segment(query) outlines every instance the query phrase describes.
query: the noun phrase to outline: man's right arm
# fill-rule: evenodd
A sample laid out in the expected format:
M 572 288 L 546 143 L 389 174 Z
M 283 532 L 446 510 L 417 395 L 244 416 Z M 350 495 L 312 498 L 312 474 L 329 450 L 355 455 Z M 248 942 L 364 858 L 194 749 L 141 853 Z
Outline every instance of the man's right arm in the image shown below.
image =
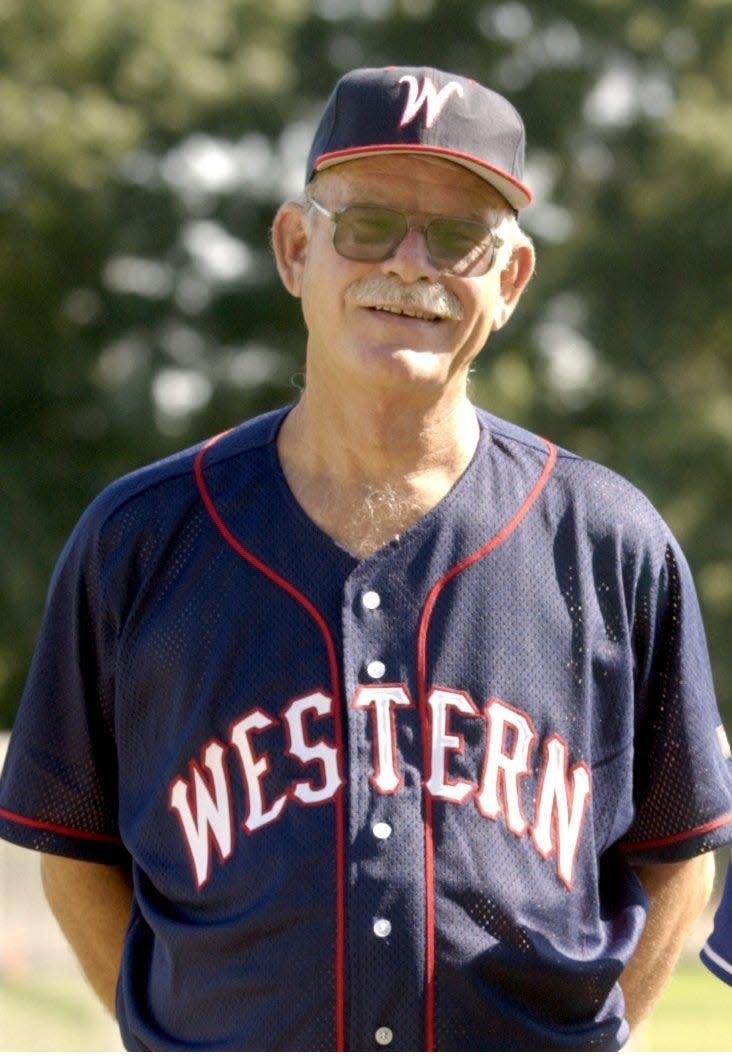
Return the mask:
M 74 951 L 89 982 L 106 1007 L 114 1016 L 116 987 L 120 968 L 122 948 L 130 917 L 132 890 L 130 876 L 125 868 L 43 854 L 41 858 L 41 877 L 47 901 L 66 938 Z

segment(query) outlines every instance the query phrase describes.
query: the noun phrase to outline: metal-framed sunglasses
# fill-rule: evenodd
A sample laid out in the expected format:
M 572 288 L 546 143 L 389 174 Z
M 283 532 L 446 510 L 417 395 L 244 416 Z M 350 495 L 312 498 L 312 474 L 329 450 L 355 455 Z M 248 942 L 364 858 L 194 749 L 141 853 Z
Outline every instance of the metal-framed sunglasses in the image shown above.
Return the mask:
M 494 264 L 496 252 L 503 242 L 486 224 L 466 219 L 436 216 L 423 225 L 413 225 L 408 215 L 394 209 L 377 205 L 363 204 L 348 205 L 336 211 L 329 210 L 311 196 L 306 201 L 331 222 L 333 243 L 337 252 L 346 259 L 363 262 L 379 262 L 390 258 L 410 231 L 420 231 L 425 238 L 429 260 L 435 268 L 446 273 L 468 277 L 480 276 L 489 271 Z

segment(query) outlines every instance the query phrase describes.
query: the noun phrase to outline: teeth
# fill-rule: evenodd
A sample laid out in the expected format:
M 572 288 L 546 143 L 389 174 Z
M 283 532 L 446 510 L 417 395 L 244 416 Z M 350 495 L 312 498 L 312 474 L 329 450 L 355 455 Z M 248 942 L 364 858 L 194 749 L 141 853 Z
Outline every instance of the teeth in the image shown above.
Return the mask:
M 373 308 L 377 310 L 392 313 L 396 315 L 402 315 L 413 318 L 422 319 L 429 321 L 434 321 L 440 318 L 426 311 L 412 307 L 406 308 L 400 308 L 392 306 L 382 305 L 375 305 Z

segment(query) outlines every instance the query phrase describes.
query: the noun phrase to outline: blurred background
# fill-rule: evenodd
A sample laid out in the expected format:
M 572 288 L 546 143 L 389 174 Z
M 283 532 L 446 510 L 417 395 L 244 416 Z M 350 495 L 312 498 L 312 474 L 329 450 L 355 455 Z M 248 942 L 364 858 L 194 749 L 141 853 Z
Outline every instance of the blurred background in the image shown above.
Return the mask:
M 537 245 L 538 270 L 515 317 L 482 354 L 473 377 L 474 401 L 619 471 L 643 489 L 665 516 L 689 558 L 698 583 L 723 715 L 732 724 L 732 240 L 732 3 L 722 0 L 304 0 L 0 0 L 0 729 L 11 728 L 54 561 L 84 506 L 110 479 L 296 396 L 302 368 L 303 335 L 298 304 L 280 288 L 269 248 L 269 226 L 278 203 L 302 188 L 305 156 L 318 114 L 337 76 L 356 65 L 429 64 L 471 76 L 508 95 L 523 115 L 528 132 L 527 179 L 537 198 L 521 219 Z

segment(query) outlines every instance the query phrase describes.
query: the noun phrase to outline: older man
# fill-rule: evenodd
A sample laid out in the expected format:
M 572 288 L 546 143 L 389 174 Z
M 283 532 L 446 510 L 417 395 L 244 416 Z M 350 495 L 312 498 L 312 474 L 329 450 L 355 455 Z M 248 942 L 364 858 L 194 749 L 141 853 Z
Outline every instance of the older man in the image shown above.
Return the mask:
M 59 562 L 4 777 L 0 818 L 6 838 L 42 849 L 47 897 L 92 982 L 116 1014 L 128 1049 L 283 1050 L 618 1050 L 669 977 L 687 929 L 708 898 L 709 849 L 732 839 L 732 787 L 694 587 L 680 548 L 650 503 L 619 477 L 472 406 L 467 390 L 470 367 L 490 336 L 510 318 L 534 269 L 534 251 L 516 218 L 531 196 L 523 180 L 524 124 L 507 100 L 467 79 L 429 68 L 352 71 L 337 84 L 314 137 L 304 196 L 280 207 L 272 239 L 282 281 L 301 302 L 307 332 L 306 385 L 298 401 L 111 486 L 86 512 Z

